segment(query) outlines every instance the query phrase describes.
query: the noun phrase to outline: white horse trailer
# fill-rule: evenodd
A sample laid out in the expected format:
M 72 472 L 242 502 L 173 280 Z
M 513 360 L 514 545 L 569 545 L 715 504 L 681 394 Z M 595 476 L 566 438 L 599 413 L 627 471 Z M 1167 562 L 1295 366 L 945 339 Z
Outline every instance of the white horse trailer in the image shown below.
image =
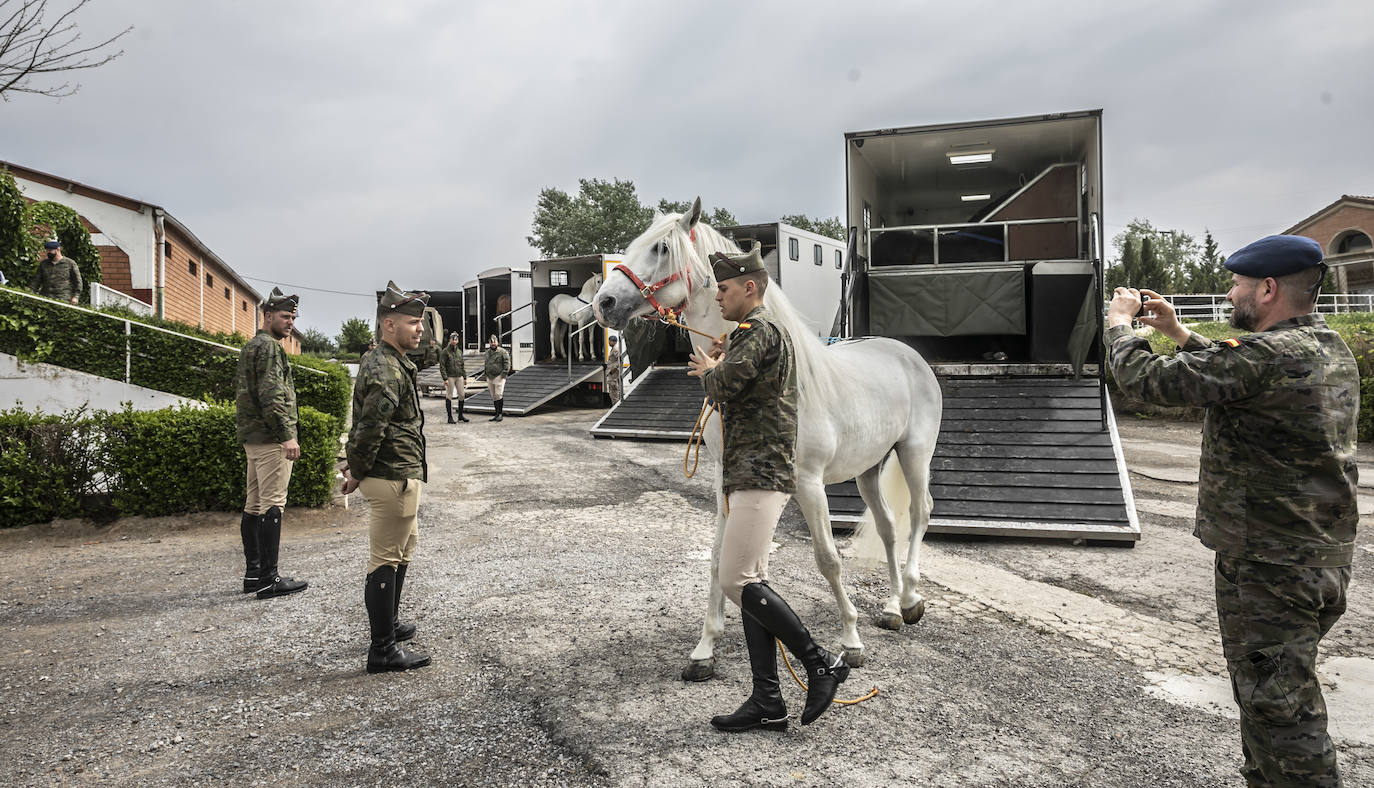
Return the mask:
M 477 275 L 477 314 L 481 347 L 485 348 L 491 335 L 496 335 L 500 344 L 509 348 L 512 369 L 519 370 L 533 362 L 534 350 L 532 274 L 527 266 L 489 268 Z
M 919 350 L 941 378 L 945 417 L 933 466 L 931 531 L 1093 539 L 1131 543 L 1139 538 L 1139 527 L 1105 384 L 1102 354 L 1102 157 L 1101 110 L 1018 118 L 846 133 L 847 212 L 850 240 L 841 324 L 845 336 L 878 335 L 899 338 Z M 863 507 L 837 484 L 831 495 L 834 520 L 857 519 Z
M 593 280 L 602 281 L 621 260 L 619 256 L 598 254 L 531 261 L 527 269 L 517 269 L 520 280 L 527 283 L 527 290 L 518 288 L 514 279 L 512 293 L 529 293 L 526 301 L 518 300 L 524 295 L 513 295 L 507 308 L 515 327 L 512 345 L 523 353 L 527 359 L 509 376 L 506 386 L 504 412 L 514 416 L 526 415 L 551 402 L 602 408 L 605 404 L 603 365 L 610 336 L 618 336 L 618 332 L 604 330 L 592 320 L 583 332 L 595 336 L 593 358 L 572 359 L 565 355 L 566 348 L 554 348 L 550 304 L 557 295 L 576 296 Z M 480 392 L 467 401 L 468 409 L 478 413 L 495 412 L 489 394 Z M 575 341 L 582 338 L 573 328 L 565 338 Z M 499 288 L 493 283 L 489 290 L 495 294 Z
M 789 299 L 818 336 L 826 337 L 834 335 L 841 298 L 841 280 L 845 242 L 801 229 L 782 222 L 715 228 L 747 251 L 753 241 L 760 243 L 762 257 L 772 280 L 781 286 Z

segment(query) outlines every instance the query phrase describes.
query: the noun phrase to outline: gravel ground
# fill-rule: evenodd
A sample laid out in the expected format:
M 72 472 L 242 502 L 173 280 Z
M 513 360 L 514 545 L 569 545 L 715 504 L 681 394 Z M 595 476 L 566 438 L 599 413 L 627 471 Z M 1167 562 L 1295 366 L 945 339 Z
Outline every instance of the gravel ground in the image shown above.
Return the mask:
M 678 675 L 701 630 L 713 519 L 706 475 L 683 481 L 681 445 L 590 439 L 595 412 L 567 410 L 493 423 L 443 424 L 443 401 L 428 400 L 431 477 L 421 508 L 421 540 L 402 611 L 420 627 L 414 646 L 435 656 L 433 666 L 406 674 L 365 674 L 366 622 L 362 601 L 367 505 L 288 512 L 282 569 L 312 583 L 304 594 L 264 602 L 235 593 L 241 566 L 235 514 L 122 520 L 105 527 L 67 521 L 0 533 L 1 672 L 0 781 L 15 785 L 115 784 L 134 785 L 728 785 L 1155 786 L 1239 785 L 1239 735 L 1226 711 L 1175 703 L 1155 690 L 1160 674 L 1217 678 L 1209 554 L 1189 536 L 1198 425 L 1158 420 L 1122 423 L 1145 538 L 1133 549 L 1023 540 L 930 538 L 923 563 L 927 616 L 899 633 L 863 625 L 867 661 L 840 690 L 847 697 L 879 686 L 880 696 L 780 734 L 719 735 L 705 722 L 711 714 L 732 710 L 748 691 L 748 667 L 736 614 L 729 614 L 715 681 L 687 684 Z M 772 566 L 775 583 L 823 641 L 839 637 L 833 602 L 814 564 L 806 528 L 792 506 L 779 529 Z M 1325 643 L 1325 654 L 1359 661 L 1374 657 L 1374 606 L 1365 562 L 1357 564 L 1350 611 Z M 864 617 L 876 612 L 885 593 L 885 570 L 850 562 L 848 581 Z M 1347 785 L 1374 785 L 1374 744 L 1338 737 Z M 795 716 L 804 694 L 790 685 L 783 690 Z

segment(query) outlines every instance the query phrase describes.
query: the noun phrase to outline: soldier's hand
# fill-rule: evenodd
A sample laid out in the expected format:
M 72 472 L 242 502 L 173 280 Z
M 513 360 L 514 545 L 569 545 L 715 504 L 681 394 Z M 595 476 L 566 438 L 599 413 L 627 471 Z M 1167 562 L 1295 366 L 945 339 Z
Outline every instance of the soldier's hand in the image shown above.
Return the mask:
M 360 481 L 352 477 L 346 465 L 342 470 L 344 481 L 340 491 L 344 496 L 349 494 L 358 488 Z
M 1119 325 L 1130 325 L 1135 316 L 1139 311 L 1142 303 L 1140 291 L 1125 287 L 1116 287 L 1107 311 L 1107 322 L 1109 327 Z
M 284 450 L 286 459 L 292 461 L 299 459 L 300 455 L 300 447 L 297 439 L 291 439 L 281 444 Z
M 711 355 L 699 348 L 694 348 L 693 352 L 689 359 L 689 368 L 688 375 L 696 377 L 701 377 L 719 364 L 719 358 Z
M 78 297 L 72 297 L 70 302 L 74 305 L 77 305 L 79 300 Z
M 1174 307 L 1159 294 L 1154 291 L 1142 288 L 1139 292 L 1144 300 L 1143 308 L 1147 314 L 1142 315 L 1138 318 L 1141 323 L 1153 328 L 1174 340 L 1176 344 L 1182 345 L 1187 338 L 1189 332 L 1178 319 Z

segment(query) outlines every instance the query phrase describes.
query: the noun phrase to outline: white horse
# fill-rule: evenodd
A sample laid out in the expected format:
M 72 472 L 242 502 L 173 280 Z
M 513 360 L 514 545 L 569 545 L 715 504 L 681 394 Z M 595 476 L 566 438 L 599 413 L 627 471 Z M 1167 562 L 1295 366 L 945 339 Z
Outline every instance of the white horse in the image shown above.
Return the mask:
M 602 284 L 603 276 L 598 273 L 588 280 L 583 286 L 578 296 L 563 294 L 556 295 L 550 300 L 548 308 L 550 319 L 550 340 L 554 357 L 560 357 L 564 355 L 567 332 L 574 326 L 579 329 L 591 323 L 593 319 L 591 300 Z M 582 360 L 584 344 L 587 359 L 595 359 L 593 331 L 583 331 L 573 346 L 574 360 Z
M 927 363 L 907 345 L 889 338 L 870 338 L 824 346 L 775 283 L 765 291 L 765 306 L 791 335 L 797 356 L 799 403 L 796 455 L 798 484 L 795 496 L 809 527 L 817 564 L 837 599 L 842 627 L 841 642 L 847 663 L 857 667 L 863 660 L 863 645 L 857 629 L 857 613 L 844 587 L 841 562 L 832 535 L 825 485 L 855 478 L 884 544 L 891 592 L 875 622 L 889 630 L 920 620 L 925 604 L 917 589 L 920 548 L 933 503 L 928 490 L 929 468 L 939 431 L 942 397 L 937 381 Z M 699 198 L 687 214 L 660 215 L 628 247 L 623 264 L 612 271 L 592 301 L 600 324 L 622 330 L 632 319 L 658 316 L 660 308 L 680 313 L 679 321 L 715 337 L 730 332 L 736 324 L 724 320 L 714 298 L 716 283 L 708 259 L 716 251 L 739 254 L 737 245 L 700 221 Z M 714 648 L 724 629 L 724 597 L 717 580 L 726 505 L 722 493 L 719 415 L 715 414 L 704 430 L 709 455 L 716 459 L 715 487 L 718 511 L 711 563 L 710 596 L 702 633 L 682 677 L 702 681 L 714 675 Z M 910 491 L 910 531 L 903 568 L 895 549 L 895 516 L 885 496 L 884 485 L 902 485 Z M 895 453 L 902 474 L 883 473 L 886 459 Z M 708 347 L 711 340 L 692 334 L 694 346 Z

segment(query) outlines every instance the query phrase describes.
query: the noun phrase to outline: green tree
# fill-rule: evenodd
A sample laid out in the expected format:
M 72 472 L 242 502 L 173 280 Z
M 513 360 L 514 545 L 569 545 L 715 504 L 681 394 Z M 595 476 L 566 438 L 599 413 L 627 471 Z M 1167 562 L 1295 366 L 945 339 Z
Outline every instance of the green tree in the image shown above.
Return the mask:
M 1194 275 L 1203 266 L 1201 249 L 1194 238 L 1183 231 L 1156 229 L 1148 220 L 1132 219 L 1125 230 L 1112 240 L 1118 252 L 1117 260 L 1110 264 L 1105 274 L 1105 281 L 1109 287 L 1121 286 L 1144 287 L 1163 293 L 1171 293 L 1181 290 L 1195 292 L 1212 292 L 1192 290 Z
M 532 234 L 526 241 L 546 257 L 559 257 L 605 253 L 621 253 L 652 219 L 652 211 L 640 203 L 633 182 L 620 180 L 580 179 L 578 194 L 574 197 L 553 186 L 542 190 L 537 202 L 532 227 Z
M 32 275 L 34 263 L 32 241 L 25 224 L 26 203 L 12 174 L 6 169 L 0 169 L 0 270 L 12 286 L 26 287 Z
M 341 326 L 341 331 L 335 341 L 340 352 L 356 355 L 363 353 L 374 340 L 373 326 L 367 321 L 357 317 L 346 320 Z
M 318 329 L 311 328 L 306 330 L 302 335 L 301 344 L 301 351 L 308 353 L 333 353 L 337 349 L 332 339 Z
M 804 230 L 843 241 L 847 239 L 844 223 L 837 217 L 832 217 L 814 220 L 803 214 L 783 215 L 779 221 Z
M 1211 294 L 1226 293 L 1231 288 L 1231 275 L 1224 267 L 1225 257 L 1219 254 L 1218 246 L 1208 228 L 1205 232 L 1203 245 L 1195 265 L 1191 267 L 1187 273 L 1186 289 L 1189 293 L 1202 294 Z
M 703 208 L 701 220 L 715 228 L 739 225 L 739 222 L 733 213 L 726 209 L 718 207 L 709 211 Z M 684 201 L 676 202 L 661 198 L 657 207 L 658 212 L 663 214 L 674 213 L 683 214 L 688 212 L 692 206 L 692 202 Z

